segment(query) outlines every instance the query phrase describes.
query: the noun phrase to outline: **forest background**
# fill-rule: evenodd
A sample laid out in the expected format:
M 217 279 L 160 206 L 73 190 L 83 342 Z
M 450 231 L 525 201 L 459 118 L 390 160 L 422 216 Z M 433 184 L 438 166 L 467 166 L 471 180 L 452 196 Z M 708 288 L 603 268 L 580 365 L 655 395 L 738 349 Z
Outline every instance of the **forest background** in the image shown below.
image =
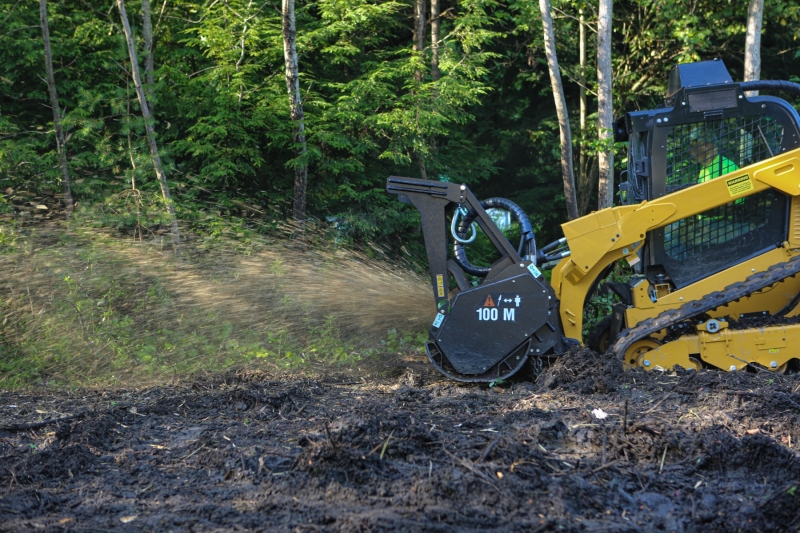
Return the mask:
M 325 351 L 335 359 L 355 354 L 326 312 L 306 324 L 302 342 L 291 332 L 288 296 L 262 304 L 284 312 L 267 332 L 249 302 L 226 308 L 216 299 L 217 315 L 204 310 L 193 323 L 175 310 L 176 296 L 167 289 L 192 276 L 142 261 L 139 252 L 115 245 L 101 254 L 107 271 L 99 270 L 98 248 L 70 256 L 23 244 L 13 224 L 40 207 L 36 201 L 20 213 L 19 190 L 34 196 L 48 192 L 61 199 L 63 172 L 47 79 L 40 6 L 46 14 L 65 157 L 77 223 L 108 228 L 136 237 L 171 234 L 168 207 L 172 205 L 183 229 L 198 235 L 269 235 L 292 218 L 297 169 L 308 170 L 305 221 L 334 226 L 333 239 L 368 250 L 391 250 L 413 262 L 425 261 L 417 211 L 384 192 L 386 177 L 398 175 L 467 183 L 479 198 L 502 196 L 516 201 L 530 216 L 541 244 L 561 236 L 559 224 L 568 219 L 560 161 L 559 128 L 548 71 L 540 5 L 534 1 L 436 0 L 435 9 L 425 0 L 304 0 L 295 5 L 296 44 L 299 79 L 293 102 L 287 92 L 282 3 L 251 0 L 145 0 L 126 3 L 137 64 L 134 70 L 117 1 L 63 0 L 0 0 L 0 243 L 3 253 L 26 251 L 7 278 L 2 300 L 4 357 L 0 358 L 0 385 L 13 386 L 52 376 L 78 350 L 117 377 L 133 361 L 159 373 L 158 361 L 193 361 L 215 345 L 221 367 L 264 355 L 302 363 L 298 355 Z M 611 45 L 614 117 L 634 109 L 651 109 L 663 102 L 669 70 L 678 63 L 721 57 L 735 80 L 743 80 L 747 3 L 733 0 L 626 0 L 614 2 Z M 598 3 L 575 0 L 551 0 L 555 40 L 571 127 L 578 210 L 582 215 L 598 207 L 598 151 L 609 147 L 598 139 L 597 62 Z M 760 78 L 800 81 L 800 8 L 791 0 L 764 0 Z M 287 253 L 273 251 L 257 260 L 276 276 L 296 270 Z M 401 310 L 397 285 L 383 284 L 391 273 L 360 273 Z M 165 200 L 148 141 L 148 126 L 153 130 L 171 200 Z M 314 273 L 295 283 L 319 300 L 322 276 Z M 152 117 L 146 120 L 134 85 L 139 70 Z M 302 104 L 305 150 L 297 138 L 297 113 L 289 104 Z M 627 164 L 624 145 L 615 146 L 616 179 Z M 359 303 L 360 318 L 378 316 L 382 310 Z M 137 267 L 137 283 L 113 274 Z M 357 277 L 359 260 L 340 271 Z M 586 97 L 585 120 L 580 119 L 581 87 Z M 38 288 L 31 285 L 31 271 L 42 272 Z M 406 338 L 390 331 L 389 346 Z M 582 38 L 587 61 L 580 64 Z M 255 252 L 247 242 L 237 249 Z M 131 304 L 131 293 L 144 303 Z
M 532 1 L 440 0 L 436 47 L 431 42 L 431 16 L 426 17 L 423 52 L 416 53 L 415 6 L 420 2 L 369 0 L 316 0 L 299 2 L 296 15 L 298 62 L 308 150 L 299 158 L 294 141 L 285 80 L 281 5 L 250 0 L 152 0 L 152 41 L 142 38 L 142 2 L 126 4 L 161 155 L 179 219 L 188 222 L 207 220 L 208 213 L 241 215 L 266 226 L 290 215 L 296 166 L 308 166 L 308 217 L 337 222 L 354 240 L 381 240 L 396 245 L 419 242 L 416 213 L 383 192 L 389 174 L 466 182 L 481 197 L 502 196 L 514 199 L 529 213 L 544 241 L 556 236 L 566 215 L 559 162 L 558 126 L 547 71 L 540 11 Z M 143 195 L 160 196 L 116 3 L 64 0 L 47 3 L 55 79 L 63 121 L 65 147 L 75 200 L 80 204 L 106 201 L 134 184 Z M 614 3 L 612 48 L 614 117 L 630 110 L 653 107 L 663 100 L 669 69 L 677 63 L 722 57 L 735 80 L 743 79 L 746 3 L 726 0 L 664 1 L 628 0 Z M 44 78 L 45 62 L 37 2 L 4 0 L 0 9 L 0 188 L 61 190 L 52 111 Z M 597 207 L 596 2 L 553 0 L 552 5 L 558 54 L 572 125 L 578 199 L 581 214 Z M 767 0 L 764 5 L 761 79 L 796 79 L 800 72 L 800 8 L 787 0 Z M 579 18 L 585 21 L 588 64 L 579 67 Z M 586 88 L 588 115 L 583 129 L 578 120 L 580 85 Z M 617 176 L 626 163 L 624 150 L 618 146 Z

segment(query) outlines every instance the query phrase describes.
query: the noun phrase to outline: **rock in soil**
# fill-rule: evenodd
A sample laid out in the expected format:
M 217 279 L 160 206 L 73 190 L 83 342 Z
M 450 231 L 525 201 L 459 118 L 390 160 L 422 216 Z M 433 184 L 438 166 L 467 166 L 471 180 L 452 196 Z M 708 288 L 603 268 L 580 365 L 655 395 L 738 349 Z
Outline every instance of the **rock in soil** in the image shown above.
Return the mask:
M 0 393 L 0 531 L 438 531 L 662 531 L 685 532 L 738 531 L 798 531 L 800 511 L 800 378 L 767 373 L 622 371 L 617 364 L 587 350 L 577 350 L 561 358 L 532 382 L 515 381 L 498 387 L 459 384 L 442 380 L 435 371 L 417 366 L 390 380 L 329 382 L 255 374 L 231 375 L 144 390 Z

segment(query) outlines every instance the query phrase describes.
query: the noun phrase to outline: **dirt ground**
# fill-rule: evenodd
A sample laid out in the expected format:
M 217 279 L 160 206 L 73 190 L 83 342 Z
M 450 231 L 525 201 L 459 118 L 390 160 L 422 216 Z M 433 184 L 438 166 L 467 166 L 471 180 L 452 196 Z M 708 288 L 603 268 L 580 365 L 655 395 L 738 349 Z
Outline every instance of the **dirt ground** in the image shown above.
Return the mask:
M 457 531 L 748 531 L 798 531 L 800 520 L 800 377 L 757 373 L 621 371 L 618 365 L 585 349 L 563 357 L 533 381 L 518 380 L 496 388 L 447 382 L 425 363 L 413 362 L 375 378 L 368 372 L 327 376 L 317 380 L 237 373 L 142 390 L 35 391 L 0 394 L 0 531 L 294 531 L 298 532 Z

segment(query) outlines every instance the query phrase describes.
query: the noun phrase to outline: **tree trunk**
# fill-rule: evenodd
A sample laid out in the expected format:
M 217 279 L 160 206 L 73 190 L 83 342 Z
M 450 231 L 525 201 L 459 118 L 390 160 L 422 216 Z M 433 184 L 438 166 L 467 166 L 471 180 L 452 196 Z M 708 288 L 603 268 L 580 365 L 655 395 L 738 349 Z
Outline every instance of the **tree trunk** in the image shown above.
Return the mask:
M 585 156 L 579 173 L 583 178 L 579 181 L 577 194 L 579 201 L 578 207 L 580 216 L 588 214 L 591 209 L 592 194 L 595 190 L 595 184 L 597 183 L 599 174 L 598 169 L 598 161 L 597 157 L 589 157 Z
M 579 11 L 579 79 L 580 83 L 579 92 L 580 115 L 579 113 L 580 137 L 577 179 L 577 194 L 579 215 L 583 216 L 588 212 L 591 196 L 593 190 L 594 176 L 589 174 L 592 172 L 596 175 L 596 159 L 587 157 L 585 146 L 586 137 L 587 102 L 586 85 L 586 30 L 584 13 L 582 7 Z M 592 162 L 591 169 L 589 163 L 590 158 Z
M 72 213 L 73 203 L 67 159 L 64 134 L 61 122 L 57 91 L 54 78 L 51 47 L 47 14 L 47 0 L 40 0 L 40 22 L 44 45 L 45 58 L 46 78 L 53 115 L 54 126 L 56 137 L 57 150 L 62 177 L 63 197 L 67 218 Z
M 154 166 L 161 188 L 162 193 L 167 205 L 168 212 L 171 218 L 173 244 L 176 255 L 180 255 L 179 244 L 179 232 L 175 210 L 161 162 L 156 141 L 152 116 L 149 109 L 140 74 L 137 56 L 131 29 L 125 9 L 124 0 L 116 0 L 125 34 L 131 65 L 131 73 L 145 123 L 146 135 Z
M 439 0 L 431 0 L 430 23 L 431 21 L 431 77 L 434 82 L 441 78 L 441 72 L 439 68 L 440 15 L 440 5 Z M 431 159 L 435 158 L 438 145 L 438 141 L 436 136 L 432 136 L 430 143 Z M 427 179 L 427 172 L 423 161 L 420 159 L 421 178 Z
M 431 74 L 433 81 L 440 80 L 441 74 L 439 67 L 439 51 L 440 29 L 440 22 L 439 18 L 440 14 L 440 9 L 439 0 L 431 0 Z
M 599 169 L 598 198 L 598 208 L 602 209 L 613 206 L 614 170 L 613 135 L 612 78 L 611 49 L 612 27 L 612 0 L 600 0 L 598 16 L 598 37 L 597 60 L 598 94 L 598 139 L 600 143 L 600 150 L 598 151 Z
M 552 17 L 551 17 L 549 0 L 539 0 L 539 4 L 544 28 L 544 42 L 548 66 L 558 119 L 560 132 L 561 158 L 561 166 L 564 191 L 568 216 L 570 220 L 578 218 L 578 210 L 576 198 L 570 127 L 566 104 L 557 58 Z
M 425 35 L 426 34 L 425 27 L 426 29 L 425 19 L 426 5 L 425 0 L 415 0 L 415 14 L 414 37 L 414 41 L 413 50 L 422 57 L 424 51 Z M 415 74 L 416 80 L 421 82 L 423 79 L 423 73 L 418 69 Z
M 142 18 L 143 22 L 142 31 L 142 36 L 144 41 L 145 65 L 145 82 L 147 86 L 147 96 L 151 114 L 154 114 L 154 48 L 150 0 L 142 0 Z
M 744 69 L 744 81 L 760 80 L 761 58 L 761 32 L 762 28 L 764 0 L 750 0 L 748 8 L 747 24 L 745 48 Z M 759 91 L 747 91 L 746 96 L 757 96 Z
M 296 46 L 295 0 L 282 0 L 282 30 L 284 47 L 285 69 L 286 84 L 290 102 L 290 115 L 293 122 L 293 136 L 298 158 L 302 161 L 305 156 L 307 148 L 304 125 L 304 117 L 299 82 L 299 70 Z M 303 162 L 295 166 L 293 218 L 300 224 L 304 223 L 306 218 L 306 200 L 308 169 L 306 164 Z
M 417 61 L 422 65 L 425 44 L 426 26 L 425 22 L 426 10 L 426 4 L 425 0 L 414 0 L 413 49 Z M 425 164 L 423 151 L 414 150 L 414 155 L 416 156 L 420 171 L 420 177 L 427 180 L 427 173 Z M 415 69 L 414 79 L 420 83 L 424 80 L 424 75 L 421 69 Z M 417 112 L 417 121 L 419 118 L 419 112 Z

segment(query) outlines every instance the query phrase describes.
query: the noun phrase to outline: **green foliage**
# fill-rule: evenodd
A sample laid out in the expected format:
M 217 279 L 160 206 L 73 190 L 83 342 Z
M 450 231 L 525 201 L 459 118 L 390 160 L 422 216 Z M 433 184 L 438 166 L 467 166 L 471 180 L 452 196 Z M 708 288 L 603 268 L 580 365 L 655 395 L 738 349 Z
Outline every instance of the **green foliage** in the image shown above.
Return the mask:
M 14 389 L 44 382 L 53 385 L 96 385 L 155 380 L 248 365 L 283 370 L 353 366 L 362 360 L 418 351 L 427 338 L 427 333 L 389 331 L 383 340 L 367 341 L 353 334 L 343 335 L 335 315 L 317 316 L 311 302 L 297 300 L 278 282 L 288 267 L 279 257 L 266 266 L 266 277 L 258 278 L 257 286 L 243 285 L 231 264 L 236 258 L 259 252 L 258 243 L 247 244 L 233 232 L 221 231 L 212 250 L 226 259 L 221 267 L 199 253 L 207 246 L 201 235 L 189 257 L 177 262 L 159 253 L 158 247 L 144 242 L 131 251 L 129 243 L 94 232 L 92 225 L 79 225 L 85 212 L 71 220 L 68 231 L 42 248 L 38 235 L 24 235 L 10 226 L 0 226 L 0 260 L 6 274 L 0 305 L 3 321 L 0 349 L 0 387 Z M 264 292 L 263 283 L 274 284 L 263 302 L 231 308 L 232 297 L 223 308 L 203 300 L 211 293 Z
M 492 388 L 504 384 L 504 380 L 501 378 L 494 380 L 493 381 L 489 383 L 489 387 Z
M 589 295 L 589 301 L 584 309 L 583 318 L 583 329 L 582 333 L 585 339 L 589 336 L 596 325 L 604 318 L 611 314 L 614 305 L 620 301 L 619 297 L 614 293 L 609 290 L 599 290 L 603 283 L 614 282 L 620 282 L 627 283 L 633 278 L 633 272 L 625 263 L 619 262 L 614 264 L 609 274 L 603 279 L 598 282 L 597 288 L 594 293 Z
M 422 253 L 416 213 L 382 190 L 387 175 L 426 176 L 470 184 L 480 197 L 503 196 L 516 200 L 531 216 L 542 242 L 556 239 L 565 214 L 559 166 L 558 134 L 544 60 L 539 12 L 536 3 L 514 1 L 503 4 L 490 0 L 444 0 L 439 52 L 441 79 L 434 79 L 430 70 L 431 49 L 413 53 L 410 28 L 413 6 L 408 0 L 312 0 L 297 6 L 298 47 L 308 149 L 302 160 L 296 157 L 286 93 L 280 14 L 271 6 L 239 0 L 220 2 L 177 0 L 153 11 L 156 40 L 154 85 L 147 88 L 155 111 L 155 130 L 181 218 L 203 220 L 196 212 L 210 205 L 223 206 L 222 216 L 247 211 L 233 201 L 246 203 L 262 215 L 261 232 L 289 212 L 295 166 L 309 165 L 308 212 L 317 219 L 338 219 L 345 241 L 388 239 L 397 250 L 404 243 L 412 256 Z M 79 204 L 105 203 L 110 210 L 130 202 L 133 187 L 144 196 L 158 190 L 144 136 L 144 125 L 130 78 L 131 69 L 115 9 L 96 9 L 82 0 L 49 2 L 50 29 L 70 167 Z M 632 0 L 615 4 L 614 65 L 616 112 L 661 101 L 669 69 L 677 62 L 721 56 L 738 78 L 746 9 L 730 0 L 699 0 L 691 3 Z M 43 56 L 36 3 L 6 2 L 0 10 L 0 188 L 57 189 L 60 181 L 43 68 Z M 762 77 L 785 80 L 797 72 L 796 42 L 800 9 L 786 0 L 766 2 Z M 553 0 L 558 50 L 572 119 L 577 119 L 578 62 L 577 11 L 582 7 L 588 24 L 593 24 L 594 5 L 581 0 Z M 589 122 L 582 133 L 574 122 L 575 144 L 591 156 L 597 148 L 594 124 L 594 38 L 590 32 L 586 85 L 589 93 Z M 128 6 L 137 43 L 141 46 L 140 7 L 135 1 Z
M 395 327 L 387 331 L 387 336 L 383 343 L 386 352 L 393 353 L 399 353 L 423 349 L 424 344 L 428 339 L 427 332 L 420 332 L 415 334 L 411 332 L 398 332 Z

